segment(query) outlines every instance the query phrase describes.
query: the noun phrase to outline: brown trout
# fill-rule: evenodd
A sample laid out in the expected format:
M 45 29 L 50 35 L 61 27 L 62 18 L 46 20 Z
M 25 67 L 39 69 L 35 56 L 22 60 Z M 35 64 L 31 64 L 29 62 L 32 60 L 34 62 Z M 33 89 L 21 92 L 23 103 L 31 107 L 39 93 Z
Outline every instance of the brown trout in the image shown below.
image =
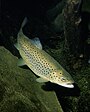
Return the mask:
M 43 50 L 42 51 L 42 46 L 39 40 L 39 38 L 36 38 L 33 40 L 30 39 L 23 34 L 22 27 L 25 25 L 26 21 L 26 17 L 22 24 L 21 28 L 18 34 L 17 43 L 16 45 L 15 43 L 15 47 L 19 50 L 20 56 L 21 54 L 22 59 L 19 60 L 19 66 L 27 65 L 37 76 L 38 76 L 40 77 L 35 80 L 38 82 L 47 82 L 49 81 L 56 84 L 69 88 L 73 88 L 74 86 L 73 84 L 74 82 L 72 78 L 68 72 L 52 57 L 47 53 Z

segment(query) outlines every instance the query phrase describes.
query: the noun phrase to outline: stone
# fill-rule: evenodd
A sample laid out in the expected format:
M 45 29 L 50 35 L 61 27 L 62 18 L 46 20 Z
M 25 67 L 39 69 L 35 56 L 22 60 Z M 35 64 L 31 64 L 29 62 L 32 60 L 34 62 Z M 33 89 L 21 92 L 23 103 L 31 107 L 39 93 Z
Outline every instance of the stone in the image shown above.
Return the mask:
M 3 47 L 0 47 L 0 112 L 63 112 L 59 102 L 54 91 L 46 91 L 42 89 L 42 85 L 45 83 L 41 84 L 37 82 L 36 83 L 36 78 L 35 74 L 32 73 L 30 69 L 22 68 L 18 67 L 17 64 L 18 58 L 12 54 L 8 50 Z

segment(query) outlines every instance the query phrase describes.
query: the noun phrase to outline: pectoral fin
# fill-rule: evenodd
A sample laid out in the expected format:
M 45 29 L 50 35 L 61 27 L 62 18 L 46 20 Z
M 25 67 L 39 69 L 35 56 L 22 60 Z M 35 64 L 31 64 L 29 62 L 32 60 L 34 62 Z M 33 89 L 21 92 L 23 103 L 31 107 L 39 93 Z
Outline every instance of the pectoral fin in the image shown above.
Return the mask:
M 41 83 L 43 82 L 47 82 L 49 81 L 43 78 L 37 78 L 36 81 Z
M 20 66 L 26 65 L 24 60 L 23 60 L 21 57 L 18 61 L 17 65 Z

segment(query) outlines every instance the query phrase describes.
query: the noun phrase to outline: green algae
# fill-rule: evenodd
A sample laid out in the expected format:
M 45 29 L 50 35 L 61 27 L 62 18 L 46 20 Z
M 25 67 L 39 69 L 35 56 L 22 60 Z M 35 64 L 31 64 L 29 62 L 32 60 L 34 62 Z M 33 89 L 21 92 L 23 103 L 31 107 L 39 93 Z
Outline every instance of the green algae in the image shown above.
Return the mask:
M 21 68 L 17 66 L 17 61 L 18 61 L 17 57 L 13 56 L 10 52 L 3 47 L 0 47 L 0 112 L 56 112 L 62 112 L 61 106 L 60 105 L 55 94 L 55 92 L 48 92 L 43 90 L 42 88 L 42 84 L 36 82 L 36 77 L 29 69 Z

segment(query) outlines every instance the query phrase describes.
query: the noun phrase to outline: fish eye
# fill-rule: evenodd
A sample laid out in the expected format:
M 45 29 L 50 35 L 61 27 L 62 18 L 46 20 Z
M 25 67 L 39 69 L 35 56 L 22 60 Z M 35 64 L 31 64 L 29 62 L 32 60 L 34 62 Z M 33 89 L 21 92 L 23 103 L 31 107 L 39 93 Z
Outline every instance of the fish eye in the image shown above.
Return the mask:
M 61 77 L 61 81 L 64 82 L 67 80 L 63 77 Z

